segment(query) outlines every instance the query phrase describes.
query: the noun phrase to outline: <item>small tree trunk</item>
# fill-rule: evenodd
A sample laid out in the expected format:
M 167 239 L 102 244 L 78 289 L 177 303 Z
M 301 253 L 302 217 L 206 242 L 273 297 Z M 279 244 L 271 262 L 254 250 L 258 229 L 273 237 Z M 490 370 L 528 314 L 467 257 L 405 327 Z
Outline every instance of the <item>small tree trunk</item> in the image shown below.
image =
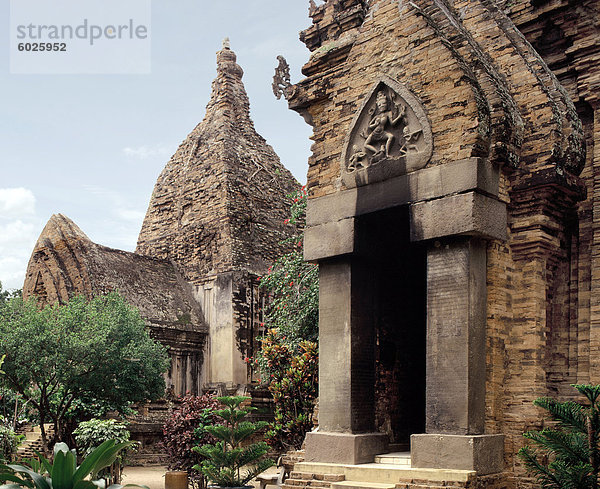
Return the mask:
M 15 405 L 13 418 L 12 427 L 13 431 L 17 430 L 16 429 L 17 420 L 18 416 L 18 395 L 15 395 Z
M 48 446 L 48 442 L 44 424 L 45 424 L 46 418 L 46 412 L 41 409 L 39 410 L 40 418 L 40 427 L 42 443 L 42 450 L 45 455 L 48 455 L 49 451 Z

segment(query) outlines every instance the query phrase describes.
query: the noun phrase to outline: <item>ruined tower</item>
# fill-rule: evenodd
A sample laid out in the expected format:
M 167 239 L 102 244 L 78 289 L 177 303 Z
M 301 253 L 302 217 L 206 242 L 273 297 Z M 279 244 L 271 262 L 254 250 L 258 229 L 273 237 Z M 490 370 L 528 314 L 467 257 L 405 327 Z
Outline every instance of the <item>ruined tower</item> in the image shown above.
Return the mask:
M 237 63 L 235 54 L 224 41 L 223 49 L 217 53 L 217 74 L 204 118 L 181 144 L 159 177 L 154 189 L 138 240 L 137 253 L 169 260 L 194 288 L 197 299 L 202 306 L 205 320 L 209 328 L 208 357 L 205 376 L 211 383 L 243 384 L 248 374 L 240 352 L 250 356 L 261 322 L 258 316 L 263 304 L 257 280 L 286 248 L 281 243 L 293 230 L 292 225 L 284 223 L 289 212 L 289 196 L 298 189 L 298 184 L 271 148 L 256 131 L 249 113 L 249 101 L 242 80 L 243 70 Z
M 28 266 L 23 292 L 25 297 L 36 295 L 45 303 L 65 301 L 75 293 L 89 297 L 118 289 L 129 303 L 139 308 L 154 337 L 170 348 L 171 364 L 166 383 L 176 394 L 197 393 L 204 388 L 218 386 L 233 389 L 250 381 L 244 356 L 251 356 L 261 327 L 263 296 L 258 287 L 258 279 L 286 248 L 281 242 L 295 232 L 295 227 L 284 222 L 289 212 L 290 196 L 299 185 L 268 144 L 255 130 L 249 112 L 249 101 L 242 82 L 243 71 L 236 61 L 235 55 L 226 42 L 217 55 L 217 74 L 204 118 L 182 143 L 162 172 L 155 186 L 134 254 L 112 249 L 94 243 L 69 219 L 61 215 L 52 216 L 39 238 Z

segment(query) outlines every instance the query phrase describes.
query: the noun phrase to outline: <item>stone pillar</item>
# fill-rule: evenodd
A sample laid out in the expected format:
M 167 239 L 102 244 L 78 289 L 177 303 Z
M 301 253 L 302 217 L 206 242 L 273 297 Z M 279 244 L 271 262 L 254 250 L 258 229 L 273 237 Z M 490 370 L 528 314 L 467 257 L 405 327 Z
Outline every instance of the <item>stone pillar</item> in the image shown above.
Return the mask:
M 427 351 L 426 434 L 411 435 L 412 466 L 416 467 L 447 468 L 475 470 L 482 474 L 500 472 L 503 467 L 502 453 L 503 447 L 503 435 L 484 435 L 485 396 L 486 284 L 486 242 L 476 238 L 458 237 L 434 241 L 427 251 Z
M 368 291 L 368 266 L 354 254 L 319 262 L 320 337 L 319 342 L 320 357 L 319 374 L 319 432 L 308 433 L 306 440 L 306 461 L 313 461 L 352 464 L 372 462 L 375 454 L 387 451 L 387 435 L 374 432 L 374 337 L 370 295 Z
M 486 246 L 484 240 L 459 238 L 453 240 L 435 241 L 428 249 L 427 262 L 427 374 L 426 411 L 426 431 L 430 433 L 481 434 L 484 430 L 485 372 L 486 277 Z

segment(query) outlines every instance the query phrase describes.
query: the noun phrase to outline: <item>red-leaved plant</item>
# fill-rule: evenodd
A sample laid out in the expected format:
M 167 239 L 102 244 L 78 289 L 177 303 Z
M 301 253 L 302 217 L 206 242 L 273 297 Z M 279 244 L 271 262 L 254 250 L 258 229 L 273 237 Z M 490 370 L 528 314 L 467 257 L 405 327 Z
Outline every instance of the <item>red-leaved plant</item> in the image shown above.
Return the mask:
M 220 407 L 219 402 L 213 397 L 206 394 L 201 396 L 188 395 L 176 401 L 179 405 L 172 412 L 163 426 L 163 446 L 168 456 L 168 469 L 186 471 L 190 482 L 195 489 L 201 489 L 206 487 L 206 480 L 201 473 L 193 469 L 194 465 L 198 464 L 204 459 L 197 452 L 191 451 L 193 447 L 215 442 L 214 438 L 204 429 L 208 425 L 219 424 L 218 419 L 213 412 Z

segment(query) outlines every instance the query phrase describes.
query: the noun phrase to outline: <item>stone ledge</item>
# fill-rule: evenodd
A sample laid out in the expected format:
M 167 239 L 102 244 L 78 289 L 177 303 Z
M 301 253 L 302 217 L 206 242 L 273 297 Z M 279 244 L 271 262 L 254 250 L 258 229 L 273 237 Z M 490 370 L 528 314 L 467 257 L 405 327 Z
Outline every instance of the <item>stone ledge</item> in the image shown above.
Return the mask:
M 502 472 L 504 468 L 503 454 L 504 448 L 504 435 L 461 435 L 439 434 L 412 434 L 411 439 L 411 464 L 414 469 L 442 469 L 475 470 L 480 476 Z
M 493 198 L 474 192 L 468 192 L 410 205 L 410 241 L 421 241 L 451 236 L 472 236 L 488 239 L 506 240 L 507 226 L 507 215 L 506 204 Z M 307 227 L 305 232 L 304 257 L 306 261 L 315 261 L 353 253 L 355 249 L 355 218 L 347 218 L 337 221 L 323 223 Z
M 447 485 L 452 485 L 453 482 L 460 483 L 470 482 L 476 479 L 476 472 L 471 470 L 416 468 L 384 465 L 372 463 L 356 465 L 312 462 L 302 462 L 295 465 L 296 469 L 305 472 L 328 474 L 343 474 L 346 480 L 383 483 L 388 482 L 400 483 L 404 481 L 410 481 L 419 480 L 435 482 L 443 482 Z

